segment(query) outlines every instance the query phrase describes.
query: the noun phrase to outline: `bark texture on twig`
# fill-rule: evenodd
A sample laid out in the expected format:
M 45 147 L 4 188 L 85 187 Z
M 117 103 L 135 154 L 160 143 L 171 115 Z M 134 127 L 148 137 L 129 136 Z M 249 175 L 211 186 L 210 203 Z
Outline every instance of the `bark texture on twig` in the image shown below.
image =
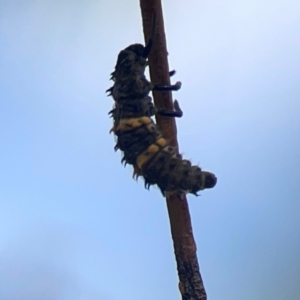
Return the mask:
M 196 252 L 196 246 L 193 235 L 188 205 L 186 198 L 180 200 L 177 196 L 173 195 L 167 198 L 167 204 L 173 241 L 179 279 L 179 288 L 183 300 L 207 300 L 206 293 L 200 273 Z M 141 11 L 142 15 L 145 40 L 147 42 L 151 34 L 152 28 L 152 22 L 154 11 L 156 16 L 154 44 L 149 57 L 149 62 L 151 82 L 155 84 L 170 84 L 166 44 L 162 11 L 161 0 L 140 0 Z M 167 138 L 172 146 L 178 147 L 176 126 L 174 118 L 169 118 L 157 116 L 156 121 L 165 138 Z M 154 92 L 154 105 L 160 109 L 173 109 L 172 96 L 170 92 Z

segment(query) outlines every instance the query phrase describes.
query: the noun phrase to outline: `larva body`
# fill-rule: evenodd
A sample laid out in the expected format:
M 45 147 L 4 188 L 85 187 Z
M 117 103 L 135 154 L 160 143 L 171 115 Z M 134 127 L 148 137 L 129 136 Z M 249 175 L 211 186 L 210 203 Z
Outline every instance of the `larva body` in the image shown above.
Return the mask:
M 145 181 L 145 185 L 148 189 L 152 185 L 158 185 L 163 194 L 170 193 L 191 193 L 197 195 L 197 192 L 206 188 L 211 188 L 215 186 L 216 182 L 216 177 L 211 173 L 203 171 L 197 166 L 192 166 L 190 161 L 182 159 L 181 155 L 177 153 L 177 149 L 171 147 L 161 133 L 151 117 L 157 113 L 169 117 L 181 117 L 182 113 L 177 102 L 174 103 L 175 111 L 158 110 L 153 104 L 152 100 L 149 94 L 151 90 L 178 90 L 181 86 L 180 82 L 170 86 L 157 86 L 148 81 L 144 74 L 147 63 L 147 57 L 151 48 L 150 41 L 146 47 L 140 44 L 133 44 L 123 50 L 119 53 L 116 66 L 111 78 L 115 84 L 108 90 L 112 96 L 115 102 L 115 106 L 110 113 L 114 120 L 114 124 L 111 130 L 117 136 L 117 143 L 114 150 L 120 149 L 124 155 L 121 161 L 134 166 L 134 177 L 143 176 Z

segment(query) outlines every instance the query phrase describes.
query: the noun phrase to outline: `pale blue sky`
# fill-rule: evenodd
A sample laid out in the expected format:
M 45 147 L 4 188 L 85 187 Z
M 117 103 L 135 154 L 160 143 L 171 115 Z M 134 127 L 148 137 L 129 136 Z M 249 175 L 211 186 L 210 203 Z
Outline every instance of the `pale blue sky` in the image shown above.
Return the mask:
M 85 300 L 180 299 L 176 267 L 165 202 L 157 188 L 146 191 L 141 180 L 137 183 L 131 179 L 132 170 L 120 164 L 121 154 L 113 152 L 114 138 L 108 132 L 112 123 L 107 114 L 114 102 L 103 93 L 111 84 L 108 80 L 120 50 L 132 43 L 143 41 L 139 1 L 46 1 L 10 1 L 0 0 L 1 39 L 0 46 L 1 64 L 0 121 L 0 300 Z M 178 72 L 173 80 L 183 81 L 182 89 L 173 96 L 179 100 L 185 116 L 177 121 L 180 150 L 195 163 L 217 175 L 218 183 L 214 189 L 203 191 L 201 197 L 188 196 L 199 261 L 209 300 L 269 300 L 300 300 L 300 158 L 300 4 L 299 0 L 231 1 L 168 0 L 163 2 L 170 66 Z

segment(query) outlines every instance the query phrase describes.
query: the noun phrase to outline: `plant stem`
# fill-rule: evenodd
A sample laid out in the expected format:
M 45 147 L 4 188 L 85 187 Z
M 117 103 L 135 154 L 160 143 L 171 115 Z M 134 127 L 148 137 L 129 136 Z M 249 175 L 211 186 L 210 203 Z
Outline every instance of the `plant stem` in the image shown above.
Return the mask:
M 166 201 L 168 210 L 175 254 L 179 279 L 179 288 L 183 300 L 206 300 L 207 298 L 200 272 L 196 252 L 196 245 L 193 235 L 190 215 L 187 201 L 185 195 L 183 199 L 179 199 L 176 195 L 168 196 Z M 140 0 L 144 34 L 146 43 L 149 39 L 152 31 L 152 23 L 154 11 L 156 15 L 155 28 L 155 36 L 152 49 L 149 58 L 149 62 L 151 82 L 155 84 L 166 85 L 170 83 L 166 43 L 161 2 L 160 0 Z M 157 116 L 156 121 L 165 138 L 169 141 L 171 145 L 178 148 L 176 124 L 174 118 L 170 118 Z M 155 106 L 161 109 L 166 109 L 173 110 L 172 96 L 170 92 L 157 92 L 153 92 Z

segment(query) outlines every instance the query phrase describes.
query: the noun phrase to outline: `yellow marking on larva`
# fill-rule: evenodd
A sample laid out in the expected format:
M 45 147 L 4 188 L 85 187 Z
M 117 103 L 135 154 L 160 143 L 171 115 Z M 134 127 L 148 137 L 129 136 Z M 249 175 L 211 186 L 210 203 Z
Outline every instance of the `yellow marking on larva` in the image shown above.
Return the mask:
M 144 164 L 149 160 L 151 156 L 150 157 L 149 152 L 145 152 L 143 153 L 137 157 L 136 163 L 139 169 L 141 169 Z
M 157 145 L 153 144 L 152 144 L 142 153 L 137 157 L 136 164 L 140 170 L 141 168 L 142 170 L 142 166 L 146 163 L 159 151 L 159 147 Z
M 152 123 L 152 122 L 151 118 L 144 116 L 145 117 L 141 117 L 140 119 L 142 122 L 142 123 L 147 125 L 151 123 Z
M 155 153 L 159 151 L 159 147 L 157 145 L 153 144 L 149 146 L 147 150 L 147 151 L 151 153 Z
M 129 119 L 121 119 L 118 126 L 117 127 L 116 131 L 120 130 L 122 131 L 131 130 L 133 128 L 138 127 L 142 125 L 140 122 L 137 121 L 140 119 L 136 118 L 131 118 Z
M 155 143 L 160 146 L 163 147 L 167 145 L 167 143 L 165 139 L 164 138 L 160 138 L 158 139 L 157 139 Z
M 139 119 L 133 118 L 131 119 L 130 119 L 126 122 L 126 126 L 127 125 L 134 128 L 135 127 L 139 127 L 141 123 Z
M 118 126 L 116 130 L 118 131 L 119 130 L 124 131 L 139 127 L 145 124 L 147 125 L 151 123 L 151 118 L 147 117 L 143 116 L 145 117 L 135 118 L 131 118 L 121 119 Z

